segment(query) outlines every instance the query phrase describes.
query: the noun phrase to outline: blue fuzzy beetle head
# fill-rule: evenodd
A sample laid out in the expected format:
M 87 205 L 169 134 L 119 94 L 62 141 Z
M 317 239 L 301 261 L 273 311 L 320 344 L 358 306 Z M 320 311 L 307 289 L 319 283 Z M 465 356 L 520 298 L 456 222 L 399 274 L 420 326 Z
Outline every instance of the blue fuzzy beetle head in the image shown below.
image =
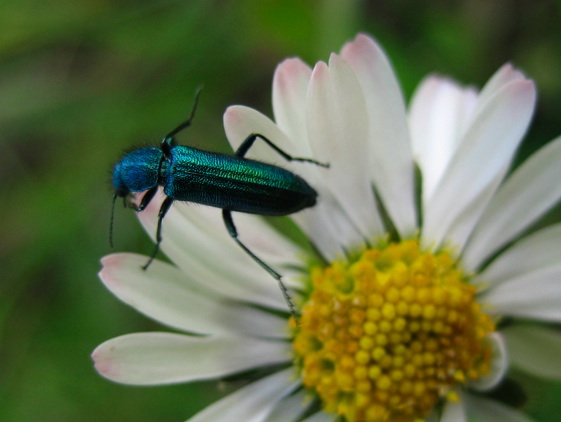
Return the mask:
M 163 155 L 161 150 L 153 147 L 137 149 L 125 154 L 115 166 L 113 171 L 112 182 L 116 195 L 123 198 L 132 192 L 140 192 L 145 191 L 157 185 L 158 183 L 160 163 Z

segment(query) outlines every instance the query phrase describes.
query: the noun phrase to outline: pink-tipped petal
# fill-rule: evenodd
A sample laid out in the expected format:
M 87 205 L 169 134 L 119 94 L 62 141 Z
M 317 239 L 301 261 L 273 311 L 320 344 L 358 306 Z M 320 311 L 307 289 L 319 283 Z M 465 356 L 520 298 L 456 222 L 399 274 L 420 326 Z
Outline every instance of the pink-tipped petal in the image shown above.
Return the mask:
M 192 337 L 178 334 L 155 332 L 130 334 L 112 339 L 98 346 L 92 354 L 96 369 L 102 376 L 120 383 L 138 385 L 148 385 L 169 384 L 217 378 L 258 367 L 283 363 L 289 360 L 289 346 L 285 343 L 265 341 L 251 338 L 232 336 Z
M 140 312 L 166 325 L 185 331 L 203 334 L 245 333 L 252 336 L 285 338 L 286 320 L 236 302 L 226 300 L 223 296 L 213 295 L 211 291 L 195 283 L 179 269 L 171 265 L 155 260 L 147 270 L 141 269 L 147 260 L 145 256 L 121 253 L 107 256 L 102 259 L 103 267 L 99 275 L 106 287 L 117 297 Z
M 369 171 L 383 203 L 400 235 L 405 237 L 412 236 L 416 229 L 416 214 L 414 202 L 414 184 L 413 161 L 408 129 L 405 103 L 398 81 L 387 57 L 379 45 L 372 38 L 360 33 L 354 41 L 346 44 L 342 50 L 341 56 L 350 65 L 358 80 L 364 97 L 369 125 L 369 143 L 368 147 Z
M 311 150 L 308 141 L 308 137 L 305 117 L 308 89 L 312 71 L 310 67 L 299 59 L 294 58 L 283 61 L 276 69 L 273 82 L 273 93 L 272 98 L 275 121 L 279 128 L 291 138 L 297 145 L 299 154 L 307 156 L 311 156 Z
M 332 55 L 328 66 L 320 61 L 313 70 L 310 86 L 308 109 L 308 131 L 313 150 L 320 159 L 329 163 L 330 167 L 323 175 L 324 184 L 348 216 L 349 220 L 358 230 L 362 238 L 350 239 L 352 243 L 345 246 L 351 248 L 374 235 L 383 233 L 383 227 L 377 210 L 369 177 L 368 148 L 368 119 L 364 100 L 360 86 L 351 68 L 336 55 Z
M 464 138 L 444 173 L 432 197 L 425 202 L 423 235 L 426 241 L 435 246 L 447 243 L 456 248 L 462 248 L 477 221 L 505 174 L 514 154 L 528 127 L 534 109 L 536 93 L 534 82 L 526 80 L 517 80 L 508 84 L 496 93 L 474 117 L 472 126 L 465 133 Z
M 454 155 L 466 128 L 472 117 L 477 100 L 477 92 L 472 88 L 463 88 L 453 81 L 446 78 L 431 76 L 422 81 L 413 96 L 410 109 L 409 121 L 411 132 L 411 138 L 414 156 L 422 172 L 422 188 L 425 201 L 431 198 L 449 162 Z

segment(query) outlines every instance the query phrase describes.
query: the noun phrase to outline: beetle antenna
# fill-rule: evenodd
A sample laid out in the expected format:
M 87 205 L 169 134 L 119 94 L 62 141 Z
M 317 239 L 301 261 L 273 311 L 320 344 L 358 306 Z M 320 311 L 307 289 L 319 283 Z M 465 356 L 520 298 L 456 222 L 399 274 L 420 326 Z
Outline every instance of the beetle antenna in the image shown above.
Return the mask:
M 109 238 L 109 243 L 111 248 L 113 248 L 113 223 L 114 219 L 115 205 L 117 197 L 117 193 L 115 193 L 113 197 L 112 206 L 111 216 L 110 219 Z
M 198 105 L 200 94 L 204 86 L 205 85 L 201 84 L 197 88 L 195 96 L 194 104 L 190 114 L 189 118 L 174 129 L 163 139 L 169 138 L 174 136 L 185 128 L 189 127 L 195 115 L 196 110 Z

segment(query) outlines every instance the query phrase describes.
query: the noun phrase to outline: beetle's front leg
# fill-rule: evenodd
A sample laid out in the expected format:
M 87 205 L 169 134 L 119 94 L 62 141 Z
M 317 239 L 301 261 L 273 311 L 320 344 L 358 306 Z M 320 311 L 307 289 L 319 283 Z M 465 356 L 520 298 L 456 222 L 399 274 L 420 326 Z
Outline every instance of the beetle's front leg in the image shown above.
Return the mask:
M 167 196 L 160 208 L 158 215 L 158 218 L 156 234 L 156 243 L 155 248 L 151 256 L 146 264 L 142 267 L 145 271 L 155 258 L 159 251 L 162 240 L 162 234 L 161 236 L 162 228 L 162 223 L 164 218 L 166 214 L 169 210 L 173 202 L 173 199 Z
M 131 207 L 136 210 L 134 211 L 140 212 L 144 210 L 152 200 L 157 192 L 158 186 L 154 186 L 154 187 L 148 190 L 143 197 L 139 206 L 137 207 L 133 204 L 131 202 Z

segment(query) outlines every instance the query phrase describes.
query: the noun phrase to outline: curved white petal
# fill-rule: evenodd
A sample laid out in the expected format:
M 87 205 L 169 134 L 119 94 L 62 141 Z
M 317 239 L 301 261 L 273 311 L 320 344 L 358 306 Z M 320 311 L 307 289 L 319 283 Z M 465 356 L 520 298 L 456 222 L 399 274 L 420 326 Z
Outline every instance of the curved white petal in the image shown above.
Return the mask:
M 299 155 L 306 156 L 311 156 L 311 149 L 309 144 L 306 123 L 306 109 L 308 88 L 312 72 L 311 68 L 299 59 L 294 58 L 283 61 L 277 68 L 274 75 L 272 101 L 275 121 L 278 126 L 294 143 Z
M 284 276 L 295 268 L 304 267 L 302 260 L 305 256 L 305 252 L 293 242 L 276 230 L 263 219 L 253 215 L 241 213 L 233 213 L 233 219 L 240 239 L 260 258 L 268 264 L 278 269 Z M 173 207 L 177 214 L 194 232 L 198 233 L 203 243 L 214 243 L 213 249 L 216 256 L 219 252 L 226 254 L 231 250 L 233 240 L 227 232 L 220 211 L 206 207 L 193 207 L 188 204 L 179 203 Z
M 263 261 L 280 272 L 286 285 L 297 288 L 301 287 L 301 269 L 305 267 L 305 252 L 293 242 L 282 235 L 264 220 L 254 215 L 239 213 L 234 213 L 233 218 L 240 239 Z M 184 220 L 195 232 L 200 233 L 202 244 L 212 244 L 212 255 L 229 254 L 234 241 L 227 232 L 220 211 L 206 207 L 193 207 L 188 204 L 180 204 L 174 205 L 174 211 L 178 212 L 185 220 Z M 237 253 L 242 250 L 236 244 Z
M 237 245 L 224 227 L 223 232 L 215 229 L 223 226 L 220 210 L 208 207 L 199 210 L 208 216 L 207 224 L 195 224 L 178 210 L 182 207 L 189 207 L 188 214 L 195 210 L 196 206 L 179 203 L 173 205 L 164 219 L 163 225 L 161 250 L 192 280 L 219 295 L 282 310 L 286 310 L 286 305 L 274 279 Z M 164 196 L 157 194 L 148 207 L 137 215 L 147 232 L 153 237 L 156 230 L 157 216 L 159 208 Z M 243 233 L 240 233 L 240 239 L 244 241 Z
M 210 294 L 188 279 L 184 273 L 171 265 L 155 260 L 147 271 L 141 268 L 146 262 L 146 256 L 122 253 L 107 256 L 102 259 L 103 267 L 99 275 L 104 284 L 114 295 L 140 312 L 164 324 L 181 330 L 203 334 L 245 333 L 250 335 L 282 338 L 286 337 L 286 321 L 276 316 Z
M 266 419 L 266 422 L 287 422 L 288 417 L 293 421 L 298 421 L 302 414 L 306 409 L 306 404 L 309 404 L 305 390 L 301 390 L 296 393 L 286 397 L 279 401 L 273 410 Z
M 489 313 L 499 315 L 532 318 L 553 321 L 561 321 L 561 266 L 561 262 L 555 265 L 531 272 L 512 279 L 482 293 L 480 302 L 487 304 Z
M 364 98 L 356 76 L 348 64 L 336 55 L 331 55 L 329 66 L 322 62 L 318 63 L 314 68 L 310 82 L 307 113 L 308 134 L 314 155 L 329 163 L 331 167 L 323 173 L 323 182 L 345 211 L 353 225 L 357 228 L 362 238 L 354 240 L 352 244 L 344 245 L 350 248 L 377 234 L 381 235 L 384 231 L 376 205 L 369 176 L 368 145 L 368 119 Z
M 527 372 L 543 378 L 556 379 L 561 379 L 561 333 L 559 330 L 530 325 L 522 325 L 516 324 L 508 327 L 502 330 L 509 352 L 510 358 L 512 365 Z
M 493 253 L 513 239 L 534 222 L 556 203 L 561 199 L 561 136 L 542 148 L 523 163 L 501 187 L 489 205 L 477 226 L 466 248 L 463 260 L 468 269 L 474 269 Z
M 444 404 L 441 417 L 439 422 L 465 422 L 467 421 L 465 409 L 465 403 L 461 400 L 457 402 L 446 401 Z
M 360 236 L 340 207 L 323 180 L 323 175 L 331 170 L 308 163 L 301 163 L 277 162 L 281 157 L 266 145 L 256 145 L 255 152 L 253 148 L 250 156 L 280 165 L 293 171 L 303 177 L 319 192 L 318 203 L 313 207 L 292 215 L 293 219 L 316 246 L 325 258 L 332 259 L 343 255 L 345 250 L 343 246 L 355 242 Z M 232 146 L 237 148 L 248 130 L 264 134 L 277 145 L 286 151 L 291 151 L 294 147 L 286 135 L 267 117 L 248 107 L 234 106 L 228 108 L 224 116 L 224 124 L 227 136 Z M 305 154 L 304 150 L 299 150 L 297 154 Z
M 312 181 L 314 187 L 319 193 L 318 204 L 312 209 L 305 210 L 291 217 L 307 235 L 320 253 L 329 261 L 343 257 L 349 245 L 357 245 L 362 239 L 356 227 L 352 225 L 347 215 L 331 191 L 329 186 L 324 180 L 325 170 L 307 168 L 308 172 L 303 174 Z M 307 123 L 306 119 L 309 87 L 312 71 L 305 63 L 298 59 L 288 59 L 281 63 L 276 70 L 273 85 L 273 107 L 276 123 L 281 130 L 288 135 L 298 147 L 298 153 L 302 156 L 312 156 Z
M 433 193 L 458 146 L 468 124 L 471 120 L 477 101 L 477 93 L 475 89 L 461 87 L 456 82 L 449 79 L 435 76 L 431 76 L 423 80 L 412 97 L 409 120 L 413 153 L 421 169 L 423 195 L 427 200 L 432 197 Z
M 533 422 L 530 418 L 524 414 L 497 401 L 487 399 L 470 394 L 465 394 L 466 406 L 466 410 L 469 422 Z
M 432 197 L 425 201 L 423 236 L 426 246 L 440 246 L 444 241 L 455 247 L 462 247 L 494 191 L 502 179 L 519 144 L 528 126 L 534 107 L 536 94 L 534 82 L 525 80 L 512 81 L 494 94 L 474 116 L 473 123 L 465 133 L 464 138 L 444 173 Z
M 257 367 L 283 363 L 290 360 L 290 347 L 289 343 L 268 341 L 252 338 L 232 336 L 194 337 L 184 335 L 158 332 L 129 334 L 106 341 L 97 347 L 92 354 L 96 370 L 103 376 L 119 383 L 139 385 L 151 385 L 187 382 L 195 380 L 212 379 Z
M 561 249 L 560 245 L 561 237 L 561 224 L 549 226 L 523 238 L 510 247 L 490 263 L 477 277 L 472 283 L 481 285 L 484 288 L 492 287 L 521 275 L 537 271 L 542 268 L 552 266 L 561 261 Z
M 503 379 L 508 369 L 509 363 L 508 355 L 504 340 L 501 334 L 496 332 L 488 335 L 486 340 L 491 346 L 492 353 L 491 362 L 490 373 L 486 376 L 474 381 L 469 381 L 469 387 L 478 391 L 489 391 L 500 383 Z
M 341 56 L 351 66 L 357 77 L 364 95 L 369 121 L 369 167 L 372 179 L 389 214 L 399 233 L 404 237 L 411 237 L 415 232 L 417 223 L 414 199 L 414 187 L 413 160 L 409 136 L 405 103 L 399 84 L 387 56 L 376 42 L 364 34 L 359 34 L 354 41 L 346 44 L 342 49 Z
M 339 203 L 332 196 L 319 194 L 318 203 L 313 209 L 307 209 L 291 217 L 298 225 L 307 236 L 311 242 L 324 258 L 329 262 L 346 256 L 346 250 L 352 249 L 349 245 L 359 248 L 363 244 L 362 239 L 355 226 L 353 226 L 344 210 L 341 208 Z
M 248 422 L 257 422 L 266 421 L 268 416 L 280 400 L 281 400 L 299 385 L 299 381 L 295 381 L 291 380 L 293 369 L 286 369 L 252 383 L 242 388 L 211 405 L 188 420 L 191 422 L 241 421 Z
M 525 75 L 520 71 L 512 66 L 510 63 L 506 63 L 495 72 L 482 89 L 479 96 L 479 104 L 480 106 L 484 104 L 499 90 L 506 85 L 514 81 L 525 79 Z
M 245 106 L 228 106 L 223 116 L 224 129 L 229 142 L 234 151 L 238 149 L 245 139 L 252 134 L 260 134 L 266 137 L 273 142 L 276 146 L 290 155 L 296 157 L 302 156 L 310 148 L 303 142 L 297 142 L 293 139 L 288 137 L 270 118 L 255 110 Z M 262 140 L 257 139 L 244 157 L 246 158 L 257 159 L 295 171 L 301 170 L 306 177 L 311 177 L 306 173 L 310 170 L 314 170 L 319 167 L 310 163 L 292 162 L 287 160 Z M 317 158 L 306 155 L 305 158 Z

